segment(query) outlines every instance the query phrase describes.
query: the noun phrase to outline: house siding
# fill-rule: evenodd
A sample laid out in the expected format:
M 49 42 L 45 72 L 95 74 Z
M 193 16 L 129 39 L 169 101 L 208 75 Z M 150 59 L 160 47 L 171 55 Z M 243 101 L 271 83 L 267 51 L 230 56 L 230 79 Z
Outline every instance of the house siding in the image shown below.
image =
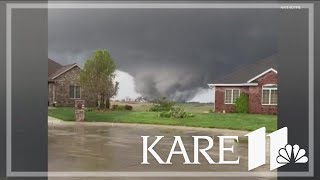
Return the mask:
M 277 84 L 277 73 L 273 72 L 270 72 L 262 76 L 254 81 L 253 83 L 258 83 L 258 86 L 228 87 L 215 87 L 215 112 L 235 112 L 235 105 L 233 104 L 225 104 L 224 102 L 225 94 L 225 90 L 228 89 L 240 89 L 240 92 L 248 94 L 249 102 L 249 108 L 248 106 L 249 113 L 258 114 L 277 114 L 277 105 L 262 105 L 261 103 L 262 91 L 262 86 L 266 84 Z
M 69 95 L 69 90 L 70 86 L 80 86 L 80 75 L 81 69 L 76 66 L 54 79 L 54 83 L 50 83 L 48 84 L 49 92 L 49 105 L 52 105 L 54 101 L 56 102 L 56 106 L 74 106 L 75 100 L 77 99 L 70 98 Z M 95 105 L 95 98 L 90 97 L 88 92 L 83 88 L 81 87 L 81 99 L 85 100 L 85 105 L 89 107 L 94 107 Z M 55 97 L 52 96 L 55 95 Z

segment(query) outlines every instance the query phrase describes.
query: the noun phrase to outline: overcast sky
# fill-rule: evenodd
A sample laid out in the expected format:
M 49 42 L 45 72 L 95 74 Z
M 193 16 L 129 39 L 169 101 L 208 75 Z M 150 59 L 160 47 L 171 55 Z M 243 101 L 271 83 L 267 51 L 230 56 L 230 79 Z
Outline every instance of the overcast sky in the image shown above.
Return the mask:
M 279 10 L 263 9 L 256 10 L 252 9 L 179 9 L 129 9 L 87 10 L 83 9 L 71 10 L 61 9 L 63 10 L 49 9 L 49 57 L 62 64 L 78 62 L 81 66 L 88 56 L 96 49 L 107 49 L 117 65 L 117 79 L 121 83 L 118 98 L 144 96 L 151 98 L 165 96 L 175 100 L 184 101 L 192 100 L 206 102 L 212 102 L 212 93 L 207 90 L 207 84 L 222 76 L 231 72 L 236 68 L 248 63 L 252 63 L 277 52 L 277 22 Z

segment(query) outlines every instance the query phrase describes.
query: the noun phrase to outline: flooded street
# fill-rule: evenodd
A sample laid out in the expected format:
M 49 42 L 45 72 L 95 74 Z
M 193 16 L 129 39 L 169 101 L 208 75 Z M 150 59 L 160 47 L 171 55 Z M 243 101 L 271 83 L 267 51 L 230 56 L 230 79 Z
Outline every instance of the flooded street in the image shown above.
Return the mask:
M 54 171 L 71 171 L 75 172 L 92 171 L 108 172 L 112 171 L 121 172 L 166 172 L 170 171 L 189 172 L 247 172 L 247 141 L 243 136 L 247 132 L 224 130 L 217 130 L 168 126 L 157 126 L 126 124 L 94 123 L 63 123 L 57 123 L 49 124 L 48 143 L 49 172 Z M 165 136 L 157 145 L 154 149 L 164 161 L 166 161 L 174 140 L 173 136 L 181 136 L 185 147 L 191 161 L 193 161 L 193 141 L 192 136 L 214 136 L 214 144 L 213 148 L 207 152 L 215 162 L 219 162 L 218 135 L 237 135 L 241 139 L 238 143 L 231 141 L 225 141 L 225 147 L 230 147 L 234 145 L 235 153 L 225 152 L 225 160 L 234 161 L 240 156 L 240 165 L 225 165 L 209 164 L 203 156 L 199 154 L 200 165 L 183 165 L 184 160 L 182 155 L 173 155 L 170 165 L 159 165 L 153 156 L 148 154 L 150 165 L 142 165 L 142 140 L 141 136 L 150 136 L 149 141 L 149 147 L 155 139 L 154 136 Z M 269 166 L 265 165 L 254 170 L 256 172 L 265 172 L 269 171 Z M 185 178 L 176 178 L 172 177 L 166 178 L 140 178 L 136 177 L 131 179 L 187 179 Z M 98 178 L 48 178 L 53 179 L 100 179 Z M 261 177 L 255 177 L 251 179 L 277 179 L 261 175 Z M 205 141 L 200 141 L 200 147 L 205 147 L 209 144 Z M 206 178 L 209 179 L 232 179 L 234 178 L 216 177 Z M 121 176 L 120 178 L 99 178 L 102 179 L 129 179 Z M 243 179 L 249 179 L 244 176 Z M 177 146 L 176 150 L 180 150 Z

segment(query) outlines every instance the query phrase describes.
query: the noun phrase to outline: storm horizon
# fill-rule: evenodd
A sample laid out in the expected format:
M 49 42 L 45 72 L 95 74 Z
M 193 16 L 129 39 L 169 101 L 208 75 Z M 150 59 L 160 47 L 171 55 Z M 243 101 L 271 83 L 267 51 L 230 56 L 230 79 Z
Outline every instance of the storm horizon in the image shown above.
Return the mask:
M 273 9 L 184 9 L 178 10 L 152 9 L 136 9 L 81 10 L 49 9 L 48 13 L 49 31 L 49 58 L 62 64 L 78 63 L 82 67 L 87 58 L 97 49 L 106 49 L 111 55 L 117 66 L 117 75 L 116 80 L 120 81 L 120 89 L 117 98 L 141 96 L 152 99 L 160 97 L 166 97 L 175 101 L 191 101 L 212 102 L 213 98 L 208 89 L 208 84 L 230 73 L 234 70 L 244 65 L 254 63 L 277 52 L 277 17 L 279 10 Z

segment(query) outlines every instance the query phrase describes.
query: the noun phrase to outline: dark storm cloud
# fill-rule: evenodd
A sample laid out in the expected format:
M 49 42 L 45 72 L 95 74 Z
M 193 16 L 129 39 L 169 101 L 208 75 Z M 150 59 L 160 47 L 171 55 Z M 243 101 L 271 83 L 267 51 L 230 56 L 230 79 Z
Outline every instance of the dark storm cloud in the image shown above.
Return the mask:
M 64 64 L 74 62 L 83 63 L 87 57 L 96 49 L 107 49 L 111 54 L 117 64 L 117 68 L 130 74 L 135 78 L 136 90 L 145 96 L 151 97 L 160 96 L 167 96 L 176 100 L 187 100 L 192 98 L 200 87 L 207 87 L 206 84 L 242 65 L 253 62 L 277 52 L 277 26 L 278 10 L 262 9 L 257 10 L 251 9 L 204 9 L 200 10 L 184 9 L 177 10 L 151 9 L 140 9 L 122 10 L 118 9 L 108 10 L 83 10 L 49 10 L 49 56 Z

